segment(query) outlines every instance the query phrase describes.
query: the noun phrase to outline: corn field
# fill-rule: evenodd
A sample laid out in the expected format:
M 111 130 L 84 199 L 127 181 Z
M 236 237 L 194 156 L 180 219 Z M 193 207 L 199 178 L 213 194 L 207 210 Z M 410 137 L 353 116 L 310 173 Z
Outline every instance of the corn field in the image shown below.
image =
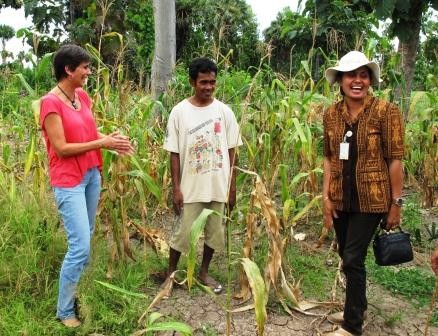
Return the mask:
M 322 154 L 322 116 L 324 109 L 339 97 L 336 91 L 328 86 L 324 79 L 317 81 L 312 78 L 305 61 L 296 76 L 286 78 L 272 71 L 262 58 L 259 68 L 252 74 L 227 68 L 218 74 L 216 97 L 229 105 L 238 119 L 244 144 L 239 150 L 237 186 L 238 196 L 236 209 L 225 216 L 245 237 L 242 245 L 234 246 L 232 233 L 228 232 L 228 288 L 237 283 L 240 291 L 236 295 L 245 309 L 254 310 L 259 335 L 263 335 L 268 301 L 276 301 L 290 317 L 296 312 L 307 313 L 316 306 L 333 307 L 341 304 L 328 295 L 325 301 L 309 302 L 300 288 L 300 280 L 290 268 L 285 253 L 296 241 L 293 235 L 312 223 L 318 223 L 316 230 L 321 245 L 332 237 L 321 226 Z M 101 61 L 99 51 L 87 45 L 97 67 L 86 89 L 93 98 L 96 121 L 102 133 L 119 130 L 133 140 L 136 150 L 133 156 L 120 158 L 111 151 L 104 152 L 103 188 L 98 215 L 99 241 L 94 241 L 97 260 L 105 267 L 105 276 L 98 285 L 113 295 L 131 296 L 147 302 L 146 307 L 138 303 L 138 321 L 132 321 L 136 336 L 173 328 L 184 334 L 191 334 L 190 328 L 177 322 L 156 322 L 161 315 L 151 310 L 161 299 L 162 294 L 157 289 L 155 298 L 139 293 L 139 288 L 123 289 L 117 285 L 123 267 L 140 267 L 142 260 L 154 254 L 163 265 L 167 256 L 167 245 L 164 233 L 154 223 L 155 219 L 170 210 L 171 185 L 168 155 L 162 148 L 166 122 L 171 109 L 176 103 L 192 94 L 185 68 L 177 67 L 167 92 L 157 101 L 152 100 L 151 95 L 123 78 L 123 67 L 110 68 Z M 50 89 L 43 80 L 51 71 L 51 55 L 45 55 L 32 71 L 32 86 L 23 74 L 2 69 L 3 82 L 0 94 L 0 254 L 0 301 L 9 300 L 14 296 L 35 298 L 52 295 L 65 244 L 49 184 L 47 161 L 41 129 L 38 123 L 39 97 Z M 406 187 L 421 196 L 420 203 L 425 208 L 438 207 L 438 90 L 428 92 L 413 92 L 406 120 L 406 142 L 407 154 L 405 160 Z M 186 270 L 178 271 L 188 284 L 188 288 L 202 287 L 193 276 L 199 234 L 194 234 Z M 218 298 L 218 303 L 227 313 L 227 335 L 230 331 L 233 311 L 230 289 L 225 298 Z M 140 253 L 133 246 L 133 237 L 140 237 L 149 252 Z M 257 257 L 256 245 L 259 239 L 266 239 L 264 258 Z M 207 216 L 214 216 L 219 214 L 202 213 L 196 229 L 200 232 Z M 376 90 L 375 95 L 389 99 L 389 90 Z M 32 327 L 21 327 L 24 334 L 32 334 Z M 0 326 L 10 332 L 6 319 Z

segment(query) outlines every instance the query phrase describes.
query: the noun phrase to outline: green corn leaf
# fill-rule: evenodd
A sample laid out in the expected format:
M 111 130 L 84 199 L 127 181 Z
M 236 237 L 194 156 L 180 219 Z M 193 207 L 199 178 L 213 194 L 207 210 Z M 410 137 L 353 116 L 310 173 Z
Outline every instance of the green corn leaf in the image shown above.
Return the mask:
M 6 165 L 7 166 L 9 162 L 9 158 L 11 157 L 11 147 L 9 143 L 5 142 L 2 147 L 2 156 L 4 165 Z
M 305 207 L 303 208 L 293 217 L 292 222 L 293 223 L 297 222 L 300 219 L 309 212 L 312 207 L 320 200 L 322 196 L 320 195 L 319 195 L 315 197 L 308 203 L 307 203 Z
M 47 75 L 47 73 L 51 73 L 52 61 L 52 59 L 53 53 L 46 53 L 38 63 L 37 67 L 35 69 L 35 80 L 37 83 L 41 81 L 43 77 Z
M 117 32 L 110 32 L 103 34 L 102 37 L 117 37 L 119 40 L 120 44 L 124 43 L 123 42 L 123 35 Z
M 158 312 L 152 312 L 149 316 L 148 321 L 148 325 L 150 325 L 154 323 L 155 321 L 163 316 L 164 315 Z
M 31 97 L 36 97 L 36 93 L 34 89 L 29 85 L 23 75 L 24 74 L 19 73 L 18 74 L 14 75 L 18 77 L 21 83 Z
M 251 144 L 247 139 L 247 138 L 242 135 L 242 139 L 246 146 L 247 152 L 248 152 L 248 156 L 252 161 L 255 157 L 255 153 L 254 155 L 255 148 L 253 149 Z
M 40 112 L 40 106 L 41 100 L 39 99 L 32 101 L 31 106 L 34 116 L 35 123 L 39 128 L 40 120 L 39 122 Z
M 281 91 L 285 91 L 286 89 L 285 85 L 278 79 L 276 77 L 272 82 L 271 86 L 271 90 L 274 91 L 276 87 Z
M 146 198 L 143 186 L 139 180 L 137 179 L 135 179 L 134 182 L 137 192 L 140 198 L 140 201 L 144 204 L 146 204 Z
M 15 203 L 16 195 L 16 185 L 15 178 L 13 173 L 11 173 L 10 176 L 10 184 L 9 195 L 10 201 L 13 205 Z
M 266 307 L 268 296 L 266 291 L 266 287 L 262 276 L 258 267 L 255 263 L 248 258 L 241 258 L 240 261 L 243 267 L 249 282 L 254 299 L 255 310 L 255 314 L 258 331 L 258 335 L 264 335 L 264 327 L 267 317 Z
M 105 66 L 106 65 L 102 62 L 99 51 L 93 46 L 91 44 L 87 43 L 85 46 L 87 51 L 88 51 L 94 60 L 100 64 L 101 66 Z
M 117 78 L 119 82 L 122 82 L 124 79 L 124 69 L 122 64 L 119 64 L 119 65 L 117 69 Z
M 295 209 L 296 204 L 295 200 L 291 199 L 287 199 L 284 203 L 283 208 L 283 218 L 285 223 L 287 223 L 288 220 L 291 212 L 292 211 Z
M 311 171 L 319 174 L 321 174 L 323 173 L 323 169 L 322 169 L 318 167 L 316 168 L 315 168 Z
M 281 182 L 281 189 L 282 201 L 285 202 L 289 197 L 290 199 L 289 187 L 287 181 L 288 183 L 287 169 L 288 171 L 289 166 L 284 164 L 280 164 L 279 167 L 279 174 Z
M 150 175 L 145 172 L 143 172 L 143 179 L 148 189 L 156 198 L 159 202 L 161 199 L 161 190 L 159 186 L 158 186 Z
M 184 323 L 175 321 L 170 321 L 168 322 L 162 322 L 156 323 L 144 329 L 144 332 L 159 331 L 176 331 L 184 335 L 184 336 L 188 336 L 193 334 L 192 328 L 188 325 Z
M 25 164 L 24 173 L 24 177 L 26 178 L 32 166 L 34 157 L 35 149 L 35 135 L 32 135 L 32 136 L 28 151 L 27 152 L 27 156 Z
M 101 76 L 103 81 L 103 98 L 106 99 L 104 100 L 109 102 L 110 100 L 110 92 L 111 88 L 110 81 L 110 70 L 106 67 L 101 67 L 98 72 Z
M 93 280 L 96 282 L 105 287 L 120 293 L 125 295 L 140 298 L 145 299 L 149 298 L 146 295 L 139 293 L 132 292 L 119 287 L 108 283 L 97 280 Z
M 193 279 L 194 271 L 196 263 L 196 249 L 197 243 L 206 224 L 208 216 L 214 213 L 219 214 L 213 210 L 209 209 L 203 209 L 200 215 L 194 221 L 191 229 L 191 233 L 190 248 L 188 256 L 187 265 L 187 279 L 189 291 L 193 283 Z
M 293 178 L 289 186 L 290 189 L 294 189 L 292 188 L 303 178 L 308 176 L 310 174 L 307 172 L 302 172 L 297 174 L 293 177 Z
M 136 156 L 131 156 L 130 159 L 137 169 L 138 170 L 133 170 L 128 172 L 127 175 L 131 176 L 140 177 L 146 185 L 148 189 L 156 198 L 159 202 L 161 199 L 161 189 L 159 186 L 149 174 L 145 171 L 140 163 L 135 157 Z
M 307 143 L 307 139 L 305 135 L 301 125 L 298 119 L 298 118 L 295 117 L 291 119 L 293 122 L 299 137 L 302 143 Z
M 308 61 L 301 61 L 301 66 L 302 64 L 303 68 L 308 76 L 311 78 L 311 72 L 309 66 Z

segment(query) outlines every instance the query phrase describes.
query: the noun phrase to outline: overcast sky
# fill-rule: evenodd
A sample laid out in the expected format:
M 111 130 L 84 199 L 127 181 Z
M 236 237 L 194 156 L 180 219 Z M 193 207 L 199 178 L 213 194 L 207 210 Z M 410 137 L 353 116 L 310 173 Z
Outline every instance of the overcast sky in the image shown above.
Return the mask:
M 295 11 L 297 7 L 298 0 L 246 0 L 247 3 L 252 7 L 253 11 L 257 18 L 259 25 L 259 29 L 260 35 L 263 31 L 263 30 L 270 26 L 271 22 L 274 21 L 278 13 L 279 12 L 286 7 L 290 7 L 291 11 Z M 303 3 L 306 1 L 302 1 Z
M 22 8 L 17 10 L 10 8 L 4 8 L 0 10 L 0 23 L 13 27 L 16 31 L 21 28 L 28 27 L 32 25 L 31 19 L 29 18 L 26 19 L 24 15 L 24 9 Z M 11 51 L 16 54 L 21 50 L 23 50 L 23 44 L 21 39 L 13 38 L 6 43 L 6 50 Z M 25 48 L 28 49 L 27 43 Z
M 288 6 L 294 11 L 297 6 L 298 0 L 245 0 L 252 8 L 259 24 L 259 29 L 260 35 L 276 17 L 279 11 Z M 11 26 L 16 30 L 24 27 L 28 27 L 32 25 L 31 18 L 24 18 L 24 9 L 15 10 L 11 8 L 4 8 L 0 10 L 0 24 L 5 24 Z M 23 45 L 21 40 L 14 38 L 6 43 L 6 50 L 14 52 L 15 55 L 21 50 L 23 50 Z

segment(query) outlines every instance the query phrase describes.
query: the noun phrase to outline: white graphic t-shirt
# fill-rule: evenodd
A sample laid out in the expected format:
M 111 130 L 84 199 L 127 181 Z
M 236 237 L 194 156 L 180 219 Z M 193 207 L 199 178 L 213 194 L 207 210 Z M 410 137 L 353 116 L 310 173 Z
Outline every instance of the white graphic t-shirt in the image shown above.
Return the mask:
M 226 202 L 230 175 L 230 165 L 228 149 L 242 145 L 239 129 L 235 116 L 229 107 L 216 99 L 208 106 L 200 107 L 194 106 L 186 98 L 173 108 L 169 117 L 164 145 L 164 149 L 170 152 L 179 153 L 180 163 L 181 183 L 180 187 L 184 198 L 184 203 L 205 202 L 215 201 L 220 202 Z

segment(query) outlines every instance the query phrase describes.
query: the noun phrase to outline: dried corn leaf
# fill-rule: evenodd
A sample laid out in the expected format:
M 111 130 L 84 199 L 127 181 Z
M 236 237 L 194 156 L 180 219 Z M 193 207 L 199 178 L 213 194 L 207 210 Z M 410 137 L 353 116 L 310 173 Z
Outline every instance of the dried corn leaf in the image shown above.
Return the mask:
M 175 277 L 176 273 L 181 272 L 185 272 L 183 271 L 177 271 L 179 270 L 175 271 L 169 276 L 169 280 L 165 283 L 165 285 L 159 288 L 159 291 L 150 304 L 146 310 L 139 319 L 138 321 L 139 325 L 143 319 L 147 314 L 150 310 L 152 308 L 161 301 L 164 297 L 168 295 L 168 293 L 172 291 L 175 279 Z
M 253 244 L 254 237 L 256 233 L 256 221 L 257 215 L 253 213 L 248 213 L 246 217 L 247 229 L 247 238 L 244 245 L 243 251 L 244 257 L 248 257 L 249 258 L 252 256 Z
M 117 256 L 117 247 L 115 243 L 113 242 L 110 248 L 110 258 L 108 264 L 108 266 L 106 276 L 107 279 L 112 279 L 113 275 L 113 264 L 115 263 Z
M 273 284 L 277 283 L 278 272 L 282 263 L 282 257 L 283 245 L 281 241 L 280 230 L 280 222 L 276 214 L 275 204 L 267 195 L 266 188 L 259 175 L 253 172 L 242 170 L 246 173 L 251 174 L 256 176 L 256 180 L 255 187 L 251 194 L 252 198 L 251 198 L 253 206 L 259 208 L 262 212 L 263 217 L 266 219 L 266 227 L 269 239 L 270 248 L 267 267 L 270 279 Z
M 248 213 L 246 217 L 247 229 L 247 238 L 244 244 L 243 251 L 243 255 L 247 258 L 251 258 L 252 254 L 254 238 L 254 234 L 256 233 L 256 221 L 257 215 L 253 213 Z M 247 277 L 242 269 L 239 276 L 240 286 L 240 292 L 234 295 L 235 298 L 243 301 L 244 302 L 248 301 L 251 297 L 251 293 L 249 289 L 249 283 Z
M 297 296 L 289 285 L 288 280 L 287 282 L 286 278 L 282 268 L 280 271 L 281 278 L 280 285 L 280 289 L 282 296 L 289 300 L 289 302 L 291 302 L 293 306 L 293 308 L 295 308 L 299 307 L 299 302 Z
M 294 285 L 290 284 L 286 279 L 283 269 L 283 252 L 288 238 L 282 238 L 280 230 L 281 229 L 280 222 L 277 216 L 275 204 L 269 197 L 267 193 L 266 188 L 261 179 L 256 173 L 238 168 L 245 173 L 256 176 L 255 186 L 251 193 L 251 205 L 260 209 L 262 214 L 266 221 L 265 224 L 266 230 L 269 240 L 269 246 L 268 261 L 265 270 L 265 287 L 268 294 L 270 285 L 273 286 L 282 305 L 289 314 L 292 314 L 291 308 L 307 315 L 311 315 L 318 316 L 318 315 L 306 312 L 305 310 L 313 308 L 319 305 L 318 303 L 309 303 L 300 299 L 299 281 Z M 317 196 L 301 211 L 293 218 L 291 227 L 310 210 L 315 203 L 319 200 L 320 196 Z M 280 286 L 277 285 L 279 272 L 280 274 Z M 248 242 L 248 246 L 251 246 Z
M 138 232 L 142 237 L 152 248 L 157 255 L 162 256 L 168 256 L 169 252 L 169 246 L 165 240 L 164 235 L 161 231 L 157 229 L 145 228 L 133 222 L 131 224 L 135 227 Z
M 255 307 L 254 303 L 251 303 L 251 304 L 236 308 L 228 311 L 228 312 L 233 313 L 237 313 L 246 311 L 254 309 Z
M 322 303 L 311 302 L 303 300 L 299 302 L 299 305 L 300 311 L 304 311 L 309 310 L 315 308 L 322 305 L 320 304 Z
M 136 261 L 130 246 L 129 233 L 128 229 L 129 223 L 127 219 L 126 209 L 125 206 L 123 197 L 120 197 L 121 216 L 122 220 L 122 236 L 123 248 L 125 255 L 126 255 L 134 261 Z

